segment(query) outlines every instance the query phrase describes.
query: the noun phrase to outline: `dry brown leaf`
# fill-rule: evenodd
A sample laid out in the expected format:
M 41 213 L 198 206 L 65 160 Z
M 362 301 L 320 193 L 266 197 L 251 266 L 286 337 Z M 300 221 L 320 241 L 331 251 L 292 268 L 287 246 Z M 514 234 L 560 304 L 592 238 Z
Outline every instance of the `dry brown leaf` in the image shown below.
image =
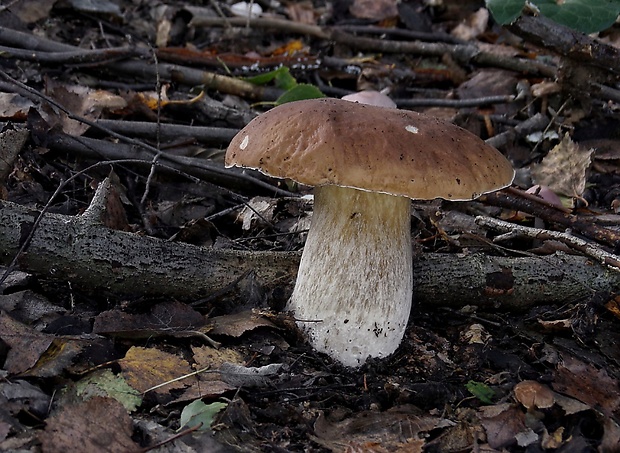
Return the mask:
M 186 304 L 175 301 L 163 302 L 152 307 L 148 313 L 131 314 L 118 309 L 110 310 L 102 313 L 96 317 L 93 328 L 93 333 L 124 338 L 144 338 L 164 335 L 175 336 L 188 336 L 184 334 L 190 332 L 202 326 L 205 321 L 202 315 Z
M 12 119 L 16 121 L 22 121 L 27 118 L 28 110 L 35 105 L 34 103 L 28 99 L 17 94 L 11 93 L 0 93 L 0 118 L 7 119 Z
M 578 144 L 572 141 L 569 135 L 565 134 L 561 142 L 552 149 L 539 165 L 531 165 L 532 177 L 536 184 L 549 187 L 553 192 L 569 197 L 581 197 L 584 191 L 587 177 L 587 173 L 591 163 L 592 149 L 584 149 Z
M 260 327 L 265 327 L 276 328 L 276 326 L 270 321 L 260 316 L 255 315 L 252 311 L 249 310 L 234 314 L 215 317 L 210 319 L 212 327 L 209 331 L 210 334 L 215 335 L 225 335 L 235 337 L 239 337 L 245 333 Z
M 522 432 L 526 429 L 525 420 L 525 414 L 520 410 L 513 406 L 501 405 L 496 405 L 500 411 L 494 414 L 492 410 L 488 410 L 482 413 L 483 415 L 481 423 L 486 430 L 487 440 L 488 444 L 492 447 L 498 449 L 506 448 L 516 443 L 516 435 Z M 492 415 L 491 417 L 484 414 Z
M 55 336 L 39 332 L 17 321 L 5 313 L 0 311 L 0 339 L 6 343 L 10 348 L 7 354 L 6 360 L 3 368 L 8 371 L 11 375 L 22 373 L 35 366 L 36 363 L 52 344 L 55 338 Z
M 470 15 L 467 19 L 455 27 L 451 32 L 452 35 L 460 39 L 467 41 L 475 38 L 486 31 L 489 19 L 489 11 L 485 8 L 481 8 Z
M 201 347 L 192 347 L 194 361 L 196 362 L 196 366 L 201 369 L 201 368 L 218 369 L 224 363 L 228 363 L 243 364 L 244 360 L 241 354 L 237 350 L 223 347 L 218 349 L 207 346 L 203 346 Z
M 36 22 L 44 18 L 47 18 L 57 1 L 55 0 L 29 0 L 30 1 L 7 2 L 9 3 L 3 2 L 3 4 L 10 8 L 10 12 L 16 16 L 22 21 L 29 24 Z
M 43 453 L 97 453 L 139 451 L 139 446 L 131 438 L 133 431 L 133 423 L 122 404 L 111 398 L 95 397 L 89 400 L 73 405 L 64 406 L 47 420 L 45 430 L 40 436 Z
M 157 394 L 167 394 L 170 390 L 182 388 L 189 386 L 195 378 L 190 378 L 178 381 L 172 381 L 182 376 L 189 374 L 193 371 L 187 361 L 176 355 L 170 354 L 155 348 L 132 347 L 127 352 L 124 358 L 119 361 L 123 375 L 130 386 L 138 391 L 143 392 L 153 387 L 166 383 L 166 385 L 153 390 Z
M 66 85 L 55 81 L 47 80 L 47 92 L 49 96 L 57 101 L 65 108 L 73 114 L 91 120 L 96 120 L 104 110 L 115 110 L 124 108 L 127 104 L 125 100 L 121 97 L 106 91 L 93 89 L 78 85 Z M 42 113 L 46 121 L 51 125 L 59 124 L 65 133 L 78 136 L 82 135 L 90 126 L 69 117 L 65 112 L 59 111 L 50 107 L 44 107 Z
M 596 408 L 607 416 L 610 416 L 620 409 L 620 387 L 618 381 L 610 376 L 605 369 L 598 369 L 577 359 L 569 356 L 565 356 L 559 365 L 554 377 L 553 387 L 555 391 L 574 398 L 592 407 Z
M 311 1 L 303 1 L 299 2 L 294 2 L 284 6 L 288 16 L 292 21 L 307 24 L 314 25 L 316 24 L 315 9 Z
M 341 421 L 334 422 L 329 420 L 322 414 L 318 417 L 314 427 L 316 436 L 312 436 L 314 441 L 334 452 L 394 452 L 421 452 L 425 444 L 421 434 L 427 432 L 440 426 L 442 419 L 437 417 L 416 415 L 406 406 L 394 408 L 385 412 L 373 411 L 363 411 Z

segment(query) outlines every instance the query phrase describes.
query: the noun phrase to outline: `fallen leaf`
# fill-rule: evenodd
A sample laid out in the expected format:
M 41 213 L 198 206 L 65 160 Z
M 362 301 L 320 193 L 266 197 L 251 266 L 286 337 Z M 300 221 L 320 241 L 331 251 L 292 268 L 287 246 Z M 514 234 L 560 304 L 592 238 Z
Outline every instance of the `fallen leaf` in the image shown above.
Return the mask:
M 131 419 L 122 405 L 114 399 L 99 397 L 95 397 L 89 400 L 75 404 L 63 406 L 57 412 L 47 419 L 46 427 L 39 437 L 41 441 L 41 448 L 44 453 L 98 453 L 140 451 L 139 445 L 132 440 L 133 426 Z
M 360 451 L 365 452 L 421 452 L 425 443 L 423 439 L 424 434 L 440 426 L 442 419 L 438 417 L 417 415 L 416 411 L 406 406 L 399 406 L 384 412 L 376 411 L 362 411 L 340 421 L 330 421 L 324 414 L 320 414 L 315 423 L 313 440 L 334 452 L 341 452 L 345 451 L 354 452 Z
M 576 399 L 600 411 L 607 416 L 612 416 L 620 407 L 620 387 L 617 380 L 609 376 L 606 370 L 596 368 L 579 360 L 566 355 L 558 365 L 554 376 L 553 387 L 555 391 Z
M 489 19 L 489 11 L 485 8 L 481 8 L 469 15 L 466 20 L 457 25 L 451 32 L 452 35 L 465 41 L 470 41 L 486 31 Z
M 572 141 L 567 132 L 564 136 L 560 143 L 550 150 L 548 154 L 543 159 L 541 164 L 531 165 L 532 177 L 536 185 L 548 186 L 555 193 L 569 197 L 581 197 L 584 191 L 586 183 L 587 173 L 590 166 L 593 149 L 584 149 L 578 144 Z
M 38 387 L 28 382 L 21 380 L 0 382 L 0 396 L 5 398 L 2 404 L 3 408 L 8 410 L 11 414 L 16 415 L 21 412 L 35 415 L 39 417 L 45 417 L 49 411 L 50 397 L 46 394 Z
M 200 400 L 196 400 L 183 408 L 180 418 L 180 423 L 181 429 L 199 427 L 199 430 L 208 430 L 210 429 L 216 415 L 228 405 L 225 403 L 216 402 L 209 404 L 205 404 Z
M 75 385 L 76 394 L 85 400 L 97 396 L 110 397 L 120 402 L 128 412 L 132 412 L 136 410 L 142 402 L 142 397 L 136 390 L 129 386 L 122 376 L 116 375 L 110 370 L 106 369 L 96 371 L 77 382 Z
M 505 405 L 497 405 L 498 407 L 494 409 L 494 405 L 489 407 L 494 410 L 490 411 L 481 410 L 482 418 L 481 423 L 486 430 L 487 440 L 490 446 L 496 449 L 504 449 L 516 444 L 516 436 L 526 429 L 525 420 L 525 413 L 512 405 Z
M 152 307 L 148 313 L 139 313 L 135 314 L 127 313 L 119 309 L 115 309 L 104 312 L 96 317 L 93 327 L 93 333 L 124 338 L 148 338 L 165 335 L 174 336 L 186 336 L 186 332 L 194 330 L 205 323 L 205 317 L 184 303 L 174 301 L 157 304 Z
M 43 333 L 29 327 L 15 320 L 0 309 L 0 338 L 10 347 L 3 368 L 11 375 L 17 375 L 38 377 L 57 376 L 68 366 L 88 342 Z
M 212 327 L 209 331 L 210 334 L 215 335 L 225 335 L 237 338 L 242 336 L 245 333 L 261 327 L 277 328 L 272 322 L 261 316 L 256 315 L 253 311 L 248 310 L 239 313 L 214 317 L 209 320 Z
M 132 347 L 127 352 L 124 358 L 119 361 L 123 375 L 131 387 L 141 392 L 145 392 L 153 387 L 163 384 L 166 384 L 153 390 L 156 394 L 165 395 L 172 389 L 178 389 L 186 387 L 191 384 L 191 379 L 188 383 L 183 380 L 174 380 L 191 373 L 192 369 L 187 361 L 175 355 L 167 353 L 155 348 Z

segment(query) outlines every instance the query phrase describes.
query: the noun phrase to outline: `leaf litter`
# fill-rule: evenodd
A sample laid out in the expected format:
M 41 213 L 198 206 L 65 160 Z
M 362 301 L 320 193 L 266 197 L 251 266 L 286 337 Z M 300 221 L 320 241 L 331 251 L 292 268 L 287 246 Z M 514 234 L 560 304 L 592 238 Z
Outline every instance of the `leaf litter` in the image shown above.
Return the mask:
M 619 408 L 617 312 L 612 295 L 605 298 L 606 309 L 582 300 L 564 307 L 536 307 L 526 314 L 496 314 L 475 308 L 454 313 L 416 308 L 414 324 L 396 355 L 352 372 L 326 360 L 301 343 L 290 319 L 267 318 L 250 310 L 230 311 L 226 294 L 196 309 L 178 301 L 102 301 L 68 287 L 42 287 L 28 275 L 4 285 L 0 305 L 0 358 L 0 449 L 36 451 L 135 451 L 169 440 L 170 451 L 217 451 L 232 448 L 236 451 L 522 451 L 614 451 L 620 441 Z M 562 119 L 557 108 L 565 80 L 542 81 L 534 77 L 529 107 L 554 105 L 557 123 L 549 130 L 530 135 L 546 152 L 540 164 L 531 164 L 534 181 L 562 195 L 587 199 L 596 208 L 612 206 L 617 199 L 617 137 L 610 137 L 606 153 L 589 145 L 579 121 L 586 116 L 586 106 L 571 105 Z M 373 86 L 390 79 L 397 91 L 415 79 L 418 89 L 448 87 L 465 100 L 489 94 L 510 96 L 524 79 L 519 71 L 481 69 L 471 75 L 447 56 L 440 60 L 422 59 L 404 68 L 392 55 L 370 55 L 357 59 L 345 54 L 346 70 L 324 69 L 321 74 L 333 86 L 351 85 L 352 75 L 359 70 L 361 83 Z M 30 203 L 45 202 L 65 169 L 73 171 L 74 159 L 63 154 L 46 161 L 46 140 L 58 129 L 75 136 L 89 135 L 89 128 L 55 109 L 43 108 L 21 96 L 2 92 L 0 106 L 3 116 L 40 126 L 36 148 L 11 161 L 11 183 L 1 197 Z M 298 250 L 304 235 L 287 236 L 288 232 L 308 229 L 307 202 L 256 196 L 229 216 L 202 222 L 191 240 L 205 245 L 231 243 L 240 248 L 255 245 L 281 250 Z M 149 206 L 136 208 L 135 174 L 117 183 L 126 189 L 118 209 L 130 213 L 115 223 L 127 231 L 143 231 L 166 238 L 221 208 L 227 193 L 161 178 Z M 207 109 L 207 100 L 180 96 L 172 84 L 162 88 L 162 105 L 152 91 L 116 93 L 47 80 L 48 94 L 82 117 L 154 118 L 160 107 L 164 122 L 178 114 L 192 120 L 199 118 L 197 106 Z M 333 18 L 381 19 L 387 33 L 396 14 L 430 32 L 429 6 L 418 10 L 396 2 L 354 2 L 349 12 L 335 11 Z M 523 49 L 493 43 L 486 10 L 478 8 L 451 18 L 453 36 L 484 39 L 479 48 L 516 57 Z M 527 106 L 504 104 L 477 108 L 469 127 L 481 135 L 494 133 L 493 114 L 516 115 Z M 305 39 L 283 42 L 256 58 L 263 62 L 285 60 L 296 52 L 313 53 L 313 42 Z M 74 214 L 83 210 L 99 175 L 83 181 L 55 209 Z M 290 4 L 285 9 L 312 26 L 320 22 L 324 9 Z M 26 22 L 48 17 L 53 1 L 37 11 L 25 1 L 17 11 Z M 180 155 L 221 156 L 221 149 L 197 146 L 172 145 Z M 448 249 L 467 239 L 462 235 L 449 241 L 433 236 L 432 222 L 421 217 L 426 235 Z M 167 13 L 157 19 L 162 44 L 174 39 L 170 19 Z M 242 295 L 251 307 L 266 296 L 254 281 Z M 213 49 L 214 62 L 247 62 L 252 54 L 220 55 Z M 221 116 L 209 113 L 221 123 L 238 126 L 245 122 L 223 108 Z M 524 143 L 514 142 L 506 148 L 515 163 L 524 158 Z M 300 86 L 297 80 L 304 73 L 284 66 L 289 85 Z M 436 114 L 456 119 L 459 108 L 434 109 Z M 199 426 L 205 431 L 174 438 L 182 430 Z M 98 17 L 115 20 L 100 1 Z M 63 36 L 77 30 L 55 28 Z M 576 127 L 575 135 L 557 133 Z M 32 112 L 37 109 L 49 129 Z M 24 68 L 24 77 L 34 74 L 31 68 Z M 80 2 L 71 2 L 76 13 Z

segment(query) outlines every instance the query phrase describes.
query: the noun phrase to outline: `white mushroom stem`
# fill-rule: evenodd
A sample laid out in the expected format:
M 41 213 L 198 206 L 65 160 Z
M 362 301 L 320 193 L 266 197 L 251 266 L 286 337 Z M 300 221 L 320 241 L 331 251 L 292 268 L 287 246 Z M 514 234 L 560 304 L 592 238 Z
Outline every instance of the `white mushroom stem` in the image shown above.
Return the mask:
M 288 308 L 293 311 L 299 327 L 307 333 L 310 343 L 319 351 L 324 352 L 347 366 L 360 366 L 369 357 L 384 357 L 393 353 L 400 344 L 406 328 L 412 301 L 413 277 L 410 223 L 410 199 L 403 197 L 329 185 L 315 188 L 314 209 L 311 226 L 303 253 L 296 283 Z

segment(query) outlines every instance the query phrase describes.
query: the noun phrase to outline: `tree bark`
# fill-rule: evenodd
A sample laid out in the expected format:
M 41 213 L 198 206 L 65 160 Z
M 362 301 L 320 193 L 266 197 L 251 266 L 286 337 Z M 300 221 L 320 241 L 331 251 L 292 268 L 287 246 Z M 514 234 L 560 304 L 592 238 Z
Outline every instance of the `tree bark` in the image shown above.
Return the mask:
M 301 254 L 292 252 L 248 252 L 201 247 L 109 229 L 89 215 L 73 216 L 45 213 L 37 227 L 26 250 L 17 261 L 19 269 L 53 281 L 70 282 L 75 289 L 100 296 L 129 297 L 171 297 L 187 301 L 203 298 L 222 290 L 250 271 L 254 273 L 257 282 L 265 289 L 279 288 L 284 297 L 290 294 Z M 596 291 L 617 291 L 620 287 L 620 273 L 579 256 L 557 255 L 542 257 L 497 257 L 480 254 L 424 254 L 414 259 L 415 290 L 414 299 L 418 304 L 455 307 L 475 305 L 506 310 L 524 309 L 538 303 L 563 303 L 590 296 Z M 21 245 L 31 230 L 39 211 L 5 201 L 0 201 L 0 263 L 7 264 L 16 256 Z

